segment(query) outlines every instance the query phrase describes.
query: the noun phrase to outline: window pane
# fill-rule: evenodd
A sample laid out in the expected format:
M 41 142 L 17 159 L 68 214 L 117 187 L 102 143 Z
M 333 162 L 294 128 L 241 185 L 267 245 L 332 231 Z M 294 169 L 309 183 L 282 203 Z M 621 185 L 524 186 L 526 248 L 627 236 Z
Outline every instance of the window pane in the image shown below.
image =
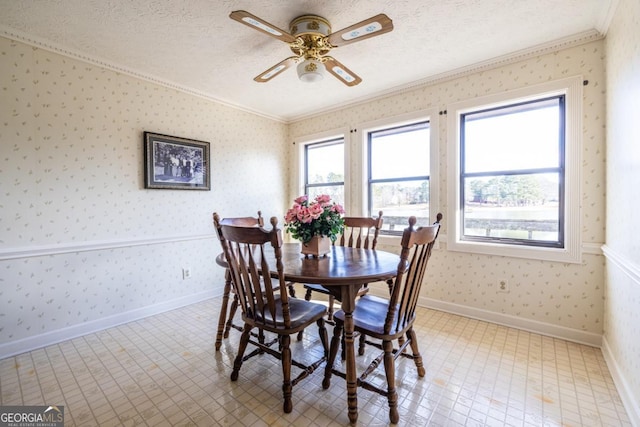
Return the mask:
M 419 177 L 428 176 L 430 172 L 430 153 L 429 149 L 430 135 L 429 122 L 423 122 L 417 124 L 374 132 L 370 133 L 371 179 L 376 180 L 383 179 L 409 177 Z
M 311 184 L 337 182 L 344 182 L 344 144 L 342 139 L 340 140 L 308 145 L 306 153 L 307 169 L 307 183 Z
M 464 165 L 465 173 L 516 170 L 528 170 L 540 168 L 556 168 L 560 166 L 560 149 L 559 139 L 560 127 L 560 98 L 539 101 L 491 110 L 466 114 L 462 117 L 464 129 Z
M 339 204 L 345 207 L 344 198 L 344 185 L 335 185 L 333 186 L 321 186 L 317 187 L 313 186 L 308 188 L 307 194 L 310 200 L 320 195 L 323 194 L 329 195 L 334 202 Z
M 403 181 L 388 183 L 375 183 L 371 185 L 371 215 L 376 216 L 381 209 L 383 212 L 383 230 L 397 231 L 401 231 L 408 226 L 408 218 L 411 216 L 416 216 L 418 221 L 418 225 L 429 225 L 429 180 L 414 180 L 412 181 Z
M 551 242 L 560 240 L 559 230 L 560 218 L 560 189 L 558 172 L 549 174 L 505 175 L 482 177 L 468 177 L 464 179 L 464 237 L 484 237 Z
M 399 234 L 408 226 L 408 217 L 416 216 L 419 225 L 429 225 L 429 186 L 430 164 L 430 126 L 428 121 L 423 121 L 369 132 L 369 214 L 375 216 L 382 210 L 384 215 L 383 230 Z

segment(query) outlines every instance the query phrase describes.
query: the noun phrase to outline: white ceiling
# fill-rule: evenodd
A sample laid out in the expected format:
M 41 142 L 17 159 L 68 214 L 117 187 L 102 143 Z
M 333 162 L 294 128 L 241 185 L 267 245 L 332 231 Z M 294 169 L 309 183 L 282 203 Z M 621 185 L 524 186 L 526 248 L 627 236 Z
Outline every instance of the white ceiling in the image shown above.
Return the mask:
M 615 0 L 299 0 L 288 1 L 263 0 L 0 0 L 0 35 L 22 41 L 177 88 L 285 122 L 289 122 L 320 112 L 378 97 L 392 91 L 432 81 L 468 69 L 599 38 L 605 33 Z M 291 54 L 287 44 L 232 20 L 228 16 L 233 10 L 245 10 L 284 30 L 288 30 L 291 19 L 304 14 L 315 14 L 325 17 L 336 31 L 380 13 L 386 13 L 392 20 L 395 28 L 392 32 L 332 50 L 331 55 L 364 79 L 360 86 L 348 87 L 329 74 L 319 83 L 303 83 L 297 79 L 295 68 L 287 70 L 267 83 L 253 82 L 254 77 Z

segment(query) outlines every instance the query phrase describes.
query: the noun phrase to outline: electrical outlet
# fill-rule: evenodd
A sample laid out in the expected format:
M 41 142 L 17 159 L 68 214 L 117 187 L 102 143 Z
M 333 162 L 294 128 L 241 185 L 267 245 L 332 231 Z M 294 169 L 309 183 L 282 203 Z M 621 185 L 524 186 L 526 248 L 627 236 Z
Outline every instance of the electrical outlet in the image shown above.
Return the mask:
M 497 282 L 497 292 L 509 293 L 509 285 L 507 280 L 505 279 L 499 279 Z
M 191 278 L 191 269 L 187 267 L 186 267 L 182 269 L 182 271 L 183 279 L 187 279 Z

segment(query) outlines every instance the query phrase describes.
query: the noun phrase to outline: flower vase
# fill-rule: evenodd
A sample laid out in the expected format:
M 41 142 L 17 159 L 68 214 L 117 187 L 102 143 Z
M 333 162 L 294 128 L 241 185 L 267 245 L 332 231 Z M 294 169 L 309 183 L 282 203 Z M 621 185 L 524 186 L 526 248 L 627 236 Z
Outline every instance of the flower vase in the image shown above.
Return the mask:
M 324 256 L 331 251 L 331 240 L 329 237 L 323 236 L 314 235 L 308 243 L 302 243 L 301 249 L 301 253 L 307 256 L 319 257 Z

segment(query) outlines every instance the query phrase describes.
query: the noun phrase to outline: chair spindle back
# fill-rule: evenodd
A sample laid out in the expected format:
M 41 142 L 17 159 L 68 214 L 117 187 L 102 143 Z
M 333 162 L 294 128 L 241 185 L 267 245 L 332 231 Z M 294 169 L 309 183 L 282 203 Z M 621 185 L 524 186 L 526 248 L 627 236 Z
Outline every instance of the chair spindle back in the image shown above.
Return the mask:
M 343 234 L 336 240 L 335 245 L 353 247 L 353 248 L 374 249 L 376 248 L 378 236 L 383 223 L 382 212 L 380 210 L 378 217 L 344 217 L 345 229 Z
M 234 288 L 239 300 L 243 316 L 252 319 L 255 323 L 276 326 L 276 314 L 281 303 L 281 310 L 286 328 L 290 323 L 287 293 L 283 292 L 276 296 L 276 291 L 285 284 L 282 261 L 282 253 L 281 249 L 283 242 L 281 230 L 277 228 L 277 221 L 276 217 L 271 217 L 272 230 L 266 230 L 262 226 L 250 225 L 240 226 L 231 224 L 223 219 L 216 213 L 214 217 L 214 221 L 220 242 L 228 264 Z M 270 262 L 275 262 L 277 277 L 273 278 L 268 274 L 262 275 L 261 272 L 270 272 Z M 273 250 L 269 250 L 269 244 Z
M 436 222 L 432 225 L 414 229 L 416 218 L 412 216 L 409 220 L 409 227 L 404 230 L 401 242 L 401 252 L 397 275 L 392 288 L 389 306 L 384 328 L 385 333 L 402 330 L 414 317 L 421 286 L 434 245 L 439 232 L 440 222 L 443 216 L 438 213 Z

